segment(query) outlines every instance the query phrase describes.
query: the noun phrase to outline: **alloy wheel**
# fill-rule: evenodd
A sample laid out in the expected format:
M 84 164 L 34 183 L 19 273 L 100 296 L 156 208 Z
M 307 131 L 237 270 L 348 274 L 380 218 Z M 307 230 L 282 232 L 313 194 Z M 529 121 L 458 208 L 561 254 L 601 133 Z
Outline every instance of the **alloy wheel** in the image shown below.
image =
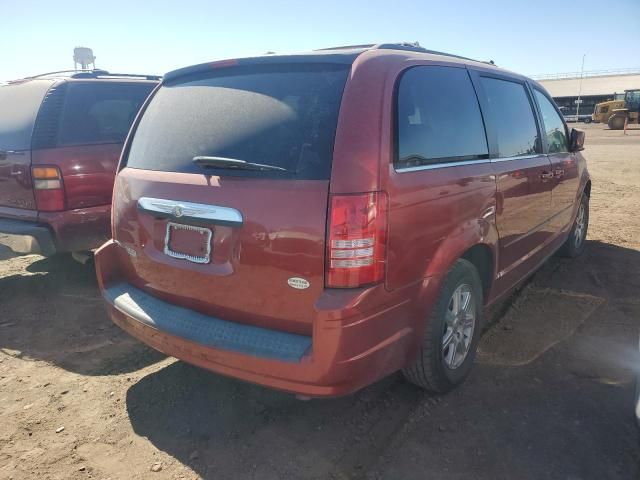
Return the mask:
M 475 300 L 473 297 L 473 291 L 470 285 L 464 284 L 457 287 L 451 296 L 445 318 L 445 326 L 442 341 L 442 353 L 445 365 L 452 370 L 458 368 L 464 361 L 470 349 L 476 322 L 476 315 Z

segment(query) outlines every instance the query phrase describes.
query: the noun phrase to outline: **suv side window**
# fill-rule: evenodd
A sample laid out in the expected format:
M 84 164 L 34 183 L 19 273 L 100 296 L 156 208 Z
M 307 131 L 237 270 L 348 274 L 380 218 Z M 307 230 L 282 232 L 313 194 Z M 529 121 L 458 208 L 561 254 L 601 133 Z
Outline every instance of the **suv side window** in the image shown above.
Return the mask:
M 52 83 L 51 81 L 37 80 L 0 86 L 0 150 L 8 151 L 13 150 L 19 151 L 30 149 L 31 136 L 37 114 L 43 99 Z
M 541 92 L 534 88 L 534 93 L 539 106 L 545 131 L 548 147 L 548 152 L 553 153 L 568 152 L 568 144 L 566 131 L 564 123 L 554 107 L 547 97 Z
M 58 146 L 107 143 L 119 143 L 123 142 L 140 107 L 154 86 L 153 84 L 131 84 L 101 83 L 73 83 L 69 85 L 61 120 L 58 141 Z
M 481 83 L 487 99 L 488 110 L 487 114 L 489 122 L 495 130 L 497 139 L 498 158 L 514 157 L 542 153 L 539 137 L 531 102 L 523 84 L 517 82 L 481 76 Z
M 451 67 L 425 66 L 411 68 L 402 75 L 397 93 L 397 157 L 395 161 L 395 168 L 403 168 L 451 162 L 488 159 L 488 148 L 484 126 L 476 94 L 466 69 Z

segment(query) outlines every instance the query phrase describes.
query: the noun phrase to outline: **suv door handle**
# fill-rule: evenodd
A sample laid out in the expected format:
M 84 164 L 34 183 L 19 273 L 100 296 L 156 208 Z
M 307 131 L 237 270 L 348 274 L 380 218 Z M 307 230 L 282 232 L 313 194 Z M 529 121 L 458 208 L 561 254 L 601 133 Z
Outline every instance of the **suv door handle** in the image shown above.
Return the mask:
M 546 180 L 554 178 L 554 176 L 555 176 L 553 172 L 544 171 L 540 174 L 540 178 L 543 180 Z

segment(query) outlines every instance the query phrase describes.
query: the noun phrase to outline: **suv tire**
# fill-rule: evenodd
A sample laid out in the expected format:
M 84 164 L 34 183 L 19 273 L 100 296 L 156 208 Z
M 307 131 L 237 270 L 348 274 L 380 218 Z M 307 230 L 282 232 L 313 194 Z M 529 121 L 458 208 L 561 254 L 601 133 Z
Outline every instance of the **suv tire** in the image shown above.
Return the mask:
M 568 237 L 562 246 L 559 251 L 560 255 L 569 258 L 574 258 L 582 254 L 586 246 L 586 237 L 588 229 L 589 219 L 589 197 L 584 193 L 582 193 L 580 204 L 575 219 Z
M 403 374 L 408 381 L 426 390 L 437 393 L 444 393 L 451 390 L 463 382 L 469 373 L 473 363 L 482 328 L 483 293 L 481 280 L 478 271 L 472 263 L 460 258 L 447 274 L 436 302 L 426 325 L 421 349 L 413 365 L 403 369 Z M 456 361 L 456 354 L 461 355 Z M 472 323 L 470 330 L 468 323 Z

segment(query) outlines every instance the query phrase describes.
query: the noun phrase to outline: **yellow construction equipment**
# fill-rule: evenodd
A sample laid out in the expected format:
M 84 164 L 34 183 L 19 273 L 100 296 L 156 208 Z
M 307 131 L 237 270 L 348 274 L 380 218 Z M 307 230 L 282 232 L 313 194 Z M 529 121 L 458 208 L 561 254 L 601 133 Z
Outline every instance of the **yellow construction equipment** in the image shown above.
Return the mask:
M 595 107 L 591 119 L 595 122 L 607 123 L 610 129 L 616 130 L 620 130 L 624 128 L 625 122 L 628 124 L 640 124 L 640 89 L 635 89 L 631 90 L 625 90 L 624 94 L 617 95 L 614 100 L 598 103 Z

